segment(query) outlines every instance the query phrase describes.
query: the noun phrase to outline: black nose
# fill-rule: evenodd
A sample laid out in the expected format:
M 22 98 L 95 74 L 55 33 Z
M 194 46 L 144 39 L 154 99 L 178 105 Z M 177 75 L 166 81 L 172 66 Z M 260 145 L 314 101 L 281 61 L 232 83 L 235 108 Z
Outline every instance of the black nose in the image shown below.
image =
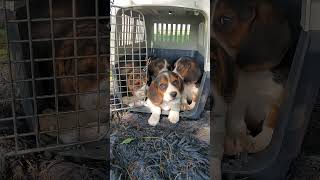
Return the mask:
M 172 97 L 176 97 L 177 96 L 177 92 L 171 92 L 170 94 Z

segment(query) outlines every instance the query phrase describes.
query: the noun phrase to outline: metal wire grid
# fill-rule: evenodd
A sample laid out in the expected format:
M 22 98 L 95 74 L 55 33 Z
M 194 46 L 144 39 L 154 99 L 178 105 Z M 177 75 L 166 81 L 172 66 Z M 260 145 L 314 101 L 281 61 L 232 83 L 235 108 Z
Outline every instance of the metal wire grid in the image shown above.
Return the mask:
M 5 42 L 0 45 L 0 49 L 6 53 L 0 59 L 0 71 L 6 69 L 7 71 L 7 77 L 0 78 L 0 83 L 1 87 L 8 87 L 5 91 L 10 93 L 5 95 L 0 95 L 0 134 L 1 152 L 5 151 L 4 155 L 10 155 L 21 154 L 49 149 L 95 141 L 102 137 L 107 132 L 108 126 L 107 119 L 109 106 L 103 98 L 107 96 L 107 88 L 99 86 L 107 83 L 106 79 L 108 74 L 107 69 L 108 64 L 106 62 L 109 57 L 107 42 L 109 38 L 109 34 L 105 32 L 101 34 L 100 29 L 104 29 L 100 23 L 101 20 L 109 20 L 109 16 L 99 16 L 98 8 L 99 4 L 98 0 L 91 1 L 95 3 L 95 16 L 85 17 L 76 17 L 76 0 L 72 0 L 72 17 L 61 17 L 57 18 L 53 17 L 53 0 L 48 0 L 50 14 L 49 18 L 31 18 L 30 4 L 30 0 L 25 1 L 26 19 L 16 19 L 8 15 L 12 10 L 8 9 L 8 4 L 15 1 L 2 0 L 2 4 L 1 11 L 4 11 L 4 18 L 5 22 L 2 31 L 6 37 Z M 77 36 L 77 22 L 81 20 L 91 20 L 95 21 L 95 36 Z M 56 38 L 54 31 L 54 22 L 72 21 L 72 37 L 64 37 Z M 46 23 L 50 23 L 50 38 L 39 38 L 33 39 L 32 34 L 33 22 Z M 56 41 L 66 41 L 69 40 L 73 42 L 73 55 L 65 57 L 56 57 Z M 32 55 L 36 52 L 33 46 L 35 42 L 50 42 L 52 56 L 48 58 L 37 58 Z M 60 60 L 69 61 L 71 58 L 74 62 L 75 75 L 66 75 L 58 76 L 56 66 Z M 91 59 L 95 59 L 96 67 L 96 72 L 87 74 L 78 74 L 78 62 L 82 59 Z M 80 55 L 77 45 L 79 40 L 91 40 L 95 41 L 95 53 L 91 55 Z M 37 77 L 35 65 L 41 62 L 52 62 L 51 71 L 53 71 L 52 76 L 46 77 Z M 19 23 L 27 23 L 28 39 L 14 39 L 10 34 L 13 29 L 8 27 L 18 27 Z M 60 93 L 58 81 L 69 78 L 74 78 L 75 82 L 76 92 L 68 93 Z M 79 91 L 80 81 L 78 80 L 84 77 L 91 77 L 97 84 L 96 90 L 90 91 Z M 54 90 L 52 94 L 39 95 L 38 85 L 40 81 L 47 81 L 53 81 L 54 86 Z M 60 99 L 67 96 L 75 96 L 75 110 L 64 110 L 59 107 L 60 103 Z M 96 97 L 97 106 L 88 108 L 79 108 L 79 102 L 80 96 L 91 96 Z M 45 105 L 50 103 L 50 99 L 54 106 L 50 112 L 40 111 L 39 104 Z M 29 52 L 29 59 L 21 54 L 21 47 L 23 43 L 28 46 Z M 81 126 L 80 117 L 86 115 L 97 118 L 90 119 L 90 123 L 84 123 Z M 44 129 L 40 127 L 42 118 L 45 123 L 53 123 L 53 129 Z M 69 119 L 76 119 L 72 123 L 71 127 L 65 128 L 60 124 Z M 65 143 L 61 142 L 62 135 L 65 138 L 76 137 L 76 139 Z M 85 136 L 91 133 L 98 133 L 92 138 L 86 138 L 80 139 L 79 136 Z M 101 65 L 105 67 L 101 71 Z
M 142 13 L 128 8 L 127 9 L 112 5 L 110 13 L 111 20 L 110 64 L 111 69 L 110 74 L 110 105 L 111 111 L 115 111 L 128 109 L 132 107 L 141 106 L 146 93 L 136 95 L 136 90 L 141 88 L 143 89 L 146 82 L 147 74 L 147 59 L 148 55 L 147 48 L 147 37 L 145 20 Z

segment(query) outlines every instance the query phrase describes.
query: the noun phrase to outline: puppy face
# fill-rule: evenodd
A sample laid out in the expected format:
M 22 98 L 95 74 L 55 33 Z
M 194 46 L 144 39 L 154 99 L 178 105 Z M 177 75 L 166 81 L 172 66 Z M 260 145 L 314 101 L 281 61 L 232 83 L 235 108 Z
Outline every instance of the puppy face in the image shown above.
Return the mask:
M 147 81 L 147 77 L 145 73 L 144 73 L 142 69 L 138 68 L 135 68 L 129 72 L 128 73 L 127 83 L 128 89 L 135 97 L 137 91 L 143 87 L 145 85 Z
M 264 70 L 272 68 L 278 65 L 287 51 L 290 45 L 291 34 L 287 20 L 282 11 L 271 1 L 236 0 L 219 0 L 216 5 L 213 17 L 212 26 L 212 34 L 214 37 L 231 57 L 236 58 L 236 64 L 244 70 Z
M 65 57 L 72 57 L 74 52 L 74 48 L 72 40 L 65 40 L 63 41 L 59 41 L 56 46 L 56 56 L 60 58 L 64 57 L 65 59 L 60 59 L 56 61 L 56 74 L 58 77 L 57 79 L 58 93 L 76 93 L 78 90 L 80 93 L 87 92 L 95 92 L 95 93 L 84 95 L 79 96 L 79 102 L 80 108 L 89 109 L 98 106 L 99 108 L 103 106 L 103 100 L 100 104 L 96 101 L 99 97 L 97 92 L 99 88 L 101 92 L 100 97 L 106 97 L 106 93 L 107 85 L 106 81 L 107 75 L 97 75 L 97 73 L 105 73 L 107 68 L 106 65 L 108 65 L 106 57 L 99 57 L 98 59 L 95 57 L 89 57 L 74 59 L 69 59 Z M 91 56 L 96 55 L 96 49 L 97 45 L 94 40 L 83 40 L 78 42 L 78 56 Z M 81 25 L 85 25 L 86 27 L 87 33 L 91 33 L 96 32 L 95 26 L 91 24 L 78 24 Z M 68 103 L 74 107 L 76 102 L 72 95 L 65 98 Z M 65 77 L 61 78 L 61 76 L 74 76 L 75 74 L 82 75 L 78 77 L 77 82 L 75 77 Z M 72 31 L 65 34 L 65 36 L 72 36 Z M 79 33 L 78 36 L 82 36 L 84 34 Z M 106 52 L 100 51 L 101 55 Z
M 167 72 L 160 73 L 155 80 L 153 80 L 148 91 L 147 95 L 151 102 L 156 105 L 159 106 L 161 105 L 163 101 L 169 101 L 181 98 L 181 92 L 182 94 L 184 88 L 182 79 L 180 78 L 178 74 L 174 73 L 175 72 L 165 71 Z
M 171 66 L 166 59 L 157 58 L 153 60 L 152 59 L 149 65 L 148 66 L 148 75 L 151 77 L 155 77 L 153 78 L 157 77 L 158 74 L 165 71 L 171 70 Z
M 239 0 L 241 1 L 233 0 L 219 0 L 217 3 L 213 20 L 213 26 L 215 38 L 217 38 L 219 42 L 224 44 L 224 46 L 231 55 L 235 55 L 239 49 L 241 44 L 242 40 L 247 37 L 250 29 L 251 24 L 255 17 L 256 16 L 255 11 L 255 4 L 250 0 Z
M 178 59 L 174 66 L 175 66 L 175 69 L 173 71 L 181 76 L 185 83 L 196 83 L 201 77 L 201 70 L 196 60 L 192 58 L 188 57 L 182 57 Z
M 146 83 L 147 82 L 147 78 L 146 74 L 141 67 L 133 65 L 135 64 L 133 63 L 128 63 L 122 67 L 120 71 L 121 75 L 123 75 L 126 80 L 126 87 L 128 88 L 127 90 L 134 96 L 135 96 L 137 91 L 141 89 Z

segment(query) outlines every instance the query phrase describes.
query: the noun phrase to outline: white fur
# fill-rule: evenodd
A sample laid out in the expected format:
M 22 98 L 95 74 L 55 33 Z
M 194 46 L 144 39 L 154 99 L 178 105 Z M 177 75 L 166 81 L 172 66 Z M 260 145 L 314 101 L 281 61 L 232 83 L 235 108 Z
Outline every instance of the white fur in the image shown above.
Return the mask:
M 184 104 L 186 104 L 187 108 L 186 110 L 191 110 L 195 107 L 196 103 L 193 99 L 195 98 L 193 97 L 197 97 L 199 92 L 199 88 L 195 86 L 197 85 L 195 84 L 191 83 L 193 84 L 184 84 L 184 89 L 182 97 L 183 97 L 182 102 Z M 187 99 L 191 99 L 192 101 L 190 105 L 187 103 Z
M 177 111 L 169 111 L 169 113 L 168 118 L 170 122 L 174 124 L 178 122 L 179 120 L 179 112 Z
M 177 99 L 179 98 L 180 100 L 181 94 L 177 88 L 170 83 L 169 83 L 167 88 L 163 96 L 163 101 L 167 101 L 168 102 L 172 100 Z M 177 96 L 174 98 L 169 94 L 172 92 L 177 92 Z
M 150 108 L 151 114 L 150 118 L 148 119 L 148 123 L 152 126 L 154 126 L 158 124 L 160 119 L 161 111 L 161 109 L 167 111 L 169 111 L 169 115 L 168 118 L 171 123 L 177 123 L 179 120 L 179 112 L 180 111 L 172 110 L 173 105 L 174 106 L 179 107 L 179 110 L 180 110 L 181 97 L 181 93 L 179 91 L 175 86 L 170 83 L 168 83 L 168 86 L 163 96 L 163 102 L 160 106 L 160 107 L 153 104 L 150 99 L 147 99 L 146 106 Z M 174 98 L 169 94 L 172 92 L 177 92 L 177 94 L 175 98 Z M 165 74 L 168 78 L 169 80 L 169 74 Z
M 263 130 L 258 136 L 254 137 L 247 135 L 247 128 L 244 119 L 248 109 L 254 117 L 252 118 L 258 121 L 262 121 L 268 118 L 268 115 L 271 110 L 273 104 L 278 102 L 278 100 L 284 88 L 281 85 L 274 82 L 272 73 L 268 71 L 256 72 L 248 72 L 240 71 L 238 77 L 238 85 L 233 102 L 229 105 L 228 119 L 226 119 L 228 141 L 225 152 L 231 152 L 234 154 L 240 153 L 241 151 L 256 152 L 263 150 L 271 141 L 273 130 L 266 126 L 264 122 Z M 217 103 L 215 106 L 215 111 L 219 111 L 226 112 L 226 105 L 220 104 L 220 108 Z M 222 99 L 215 95 L 215 100 Z
M 219 180 L 221 179 L 221 161 L 223 153 L 232 154 L 237 154 L 244 150 L 250 153 L 259 152 L 268 146 L 272 138 L 273 129 L 268 127 L 264 124 L 262 132 L 255 137 L 247 135 L 247 128 L 244 120 L 247 109 L 253 112 L 254 118 L 259 121 L 266 119 L 272 107 L 272 104 L 277 102 L 283 90 L 282 86 L 273 81 L 272 73 L 268 71 L 256 72 L 246 72 L 240 71 L 238 77 L 238 85 L 234 99 L 229 107 L 228 116 L 226 116 L 227 110 L 227 106 L 222 97 L 218 95 L 218 94 L 215 88 L 214 91 L 215 104 L 214 111 L 213 134 L 212 138 L 214 150 L 214 164 L 220 167 L 214 167 L 213 176 L 214 177 Z
M 167 69 L 168 63 L 166 59 L 164 59 L 165 63 L 165 66 L 158 72 L 160 73 L 166 71 L 168 71 L 168 67 Z
M 151 126 L 155 126 L 159 123 L 161 112 L 161 108 L 153 104 L 150 100 L 151 99 L 147 99 L 147 104 L 150 109 L 151 113 L 150 119 L 149 117 L 148 122 Z

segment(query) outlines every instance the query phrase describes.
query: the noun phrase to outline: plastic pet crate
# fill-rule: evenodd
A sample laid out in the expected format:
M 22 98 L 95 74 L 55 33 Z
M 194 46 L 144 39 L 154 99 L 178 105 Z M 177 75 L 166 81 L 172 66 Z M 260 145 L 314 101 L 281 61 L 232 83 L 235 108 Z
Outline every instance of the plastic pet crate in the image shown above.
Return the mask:
M 167 3 L 160 1 L 159 2 L 142 5 L 138 4 L 119 7 L 114 6 L 115 11 L 112 19 L 111 42 L 111 58 L 112 76 L 110 93 L 114 92 L 111 96 L 110 103 L 113 111 L 124 109 L 129 109 L 130 111 L 150 113 L 149 109 L 143 105 L 133 106 L 131 107 L 124 104 L 123 97 L 129 94 L 127 89 L 120 88 L 126 84 L 121 82 L 126 81 L 125 76 L 121 80 L 121 68 L 125 68 L 128 63 L 138 61 L 134 64 L 134 68 L 138 68 L 141 74 L 146 75 L 147 61 L 149 57 L 166 58 L 171 65 L 180 57 L 185 56 L 189 56 L 197 60 L 202 70 L 203 74 L 201 79 L 198 98 L 195 108 L 189 111 L 182 112 L 180 116 L 192 119 L 197 119 L 204 108 L 209 91 L 210 66 L 209 59 L 209 36 L 210 31 L 208 27 L 209 17 L 209 11 L 203 10 L 200 5 L 194 4 L 192 5 L 178 1 Z M 163 114 L 169 114 L 165 111 L 162 111 Z M 144 78 L 142 75 L 137 78 Z

